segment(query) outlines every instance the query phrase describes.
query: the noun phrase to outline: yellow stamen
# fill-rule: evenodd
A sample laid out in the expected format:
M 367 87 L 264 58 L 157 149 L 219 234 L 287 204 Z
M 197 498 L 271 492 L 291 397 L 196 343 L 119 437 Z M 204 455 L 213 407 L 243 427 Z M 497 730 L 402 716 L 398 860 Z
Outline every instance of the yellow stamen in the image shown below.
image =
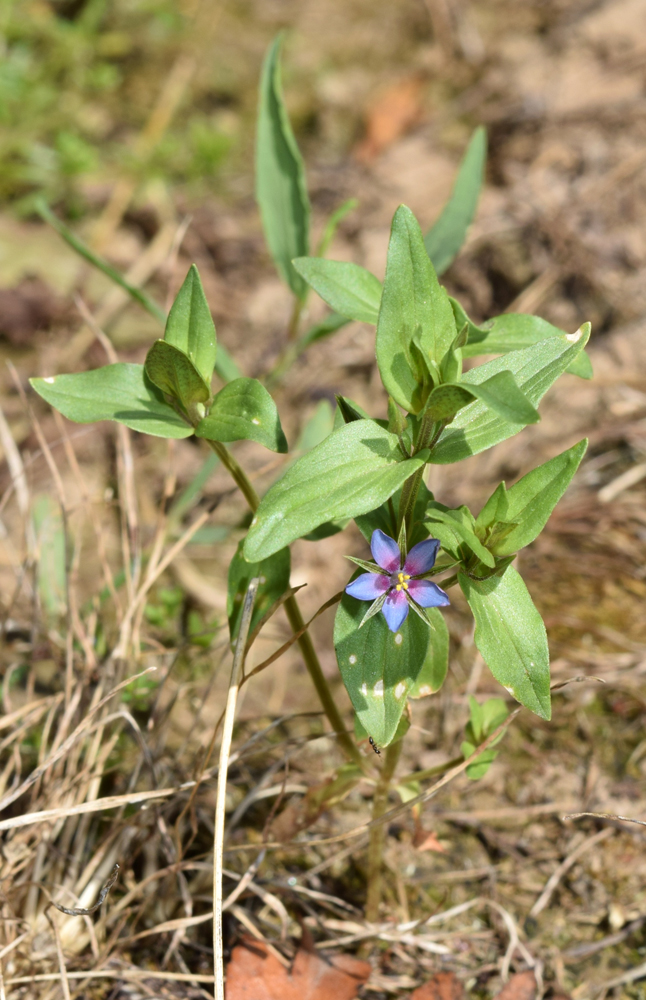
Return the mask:
M 401 584 L 397 584 L 395 588 L 397 592 L 398 591 L 401 591 L 402 587 L 402 585 Z

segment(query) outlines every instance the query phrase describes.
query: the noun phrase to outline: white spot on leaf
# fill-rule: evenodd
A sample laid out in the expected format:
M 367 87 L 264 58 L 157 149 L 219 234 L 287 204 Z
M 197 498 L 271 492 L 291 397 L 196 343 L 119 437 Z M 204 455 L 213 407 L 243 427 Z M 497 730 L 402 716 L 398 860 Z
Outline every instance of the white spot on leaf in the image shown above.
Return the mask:
M 364 682 L 361 686 L 360 691 L 363 696 L 367 696 L 367 684 Z
M 55 382 L 55 378 L 53 377 L 46 377 L 42 380 L 45 382 L 49 384 L 53 384 Z
M 399 682 L 396 686 L 394 692 L 395 698 L 400 699 L 404 694 L 406 690 L 406 686 L 404 682 Z
M 565 335 L 567 340 L 572 343 L 576 343 L 581 337 L 583 333 L 582 327 L 573 333 Z
M 255 425 L 259 426 L 260 424 L 260 420 L 257 418 L 252 418 L 251 422 Z
M 355 654 L 351 654 L 349 657 L 349 662 L 352 666 L 353 665 L 357 662 L 357 658 Z
M 403 637 L 401 633 L 397 633 L 395 636 L 394 640 L 397 645 L 401 645 L 403 641 Z
M 373 688 L 373 695 L 377 697 L 383 697 L 384 693 L 384 687 L 383 680 L 378 680 L 375 684 Z
M 428 685 L 423 685 L 423 686 L 419 688 L 419 693 L 422 697 L 423 696 L 429 695 L 433 693 L 431 687 Z

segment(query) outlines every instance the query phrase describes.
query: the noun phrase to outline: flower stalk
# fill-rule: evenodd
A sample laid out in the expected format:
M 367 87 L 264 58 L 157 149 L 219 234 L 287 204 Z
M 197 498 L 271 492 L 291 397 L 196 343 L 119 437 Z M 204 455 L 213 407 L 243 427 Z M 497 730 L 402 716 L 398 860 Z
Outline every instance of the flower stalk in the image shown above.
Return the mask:
M 348 758 L 363 766 L 363 757 L 345 728 L 342 718 L 322 669 L 309 633 L 305 631 L 297 641 L 307 669 L 315 688 L 324 711 L 332 728 L 336 734 L 338 743 Z M 257 510 L 260 500 L 253 486 L 242 468 L 224 444 L 209 440 L 208 444 L 220 459 L 241 491 L 253 513 Z M 303 629 L 304 621 L 297 599 L 293 594 L 285 602 L 284 606 L 290 625 L 295 633 Z

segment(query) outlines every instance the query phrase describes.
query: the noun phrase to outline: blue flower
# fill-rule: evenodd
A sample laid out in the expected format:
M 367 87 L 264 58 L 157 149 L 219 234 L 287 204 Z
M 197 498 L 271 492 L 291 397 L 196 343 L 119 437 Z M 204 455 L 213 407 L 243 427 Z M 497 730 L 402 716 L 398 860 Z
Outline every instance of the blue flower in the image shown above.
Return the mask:
M 421 577 L 430 571 L 435 562 L 440 543 L 437 539 L 429 538 L 415 545 L 404 558 L 397 542 L 377 528 L 372 534 L 371 549 L 375 564 L 356 561 L 371 571 L 361 575 L 345 588 L 346 593 L 359 600 L 374 601 L 364 620 L 381 610 L 391 631 L 396 632 L 405 620 L 411 607 L 425 618 L 421 608 L 445 606 L 450 604 L 448 596 L 438 585 Z

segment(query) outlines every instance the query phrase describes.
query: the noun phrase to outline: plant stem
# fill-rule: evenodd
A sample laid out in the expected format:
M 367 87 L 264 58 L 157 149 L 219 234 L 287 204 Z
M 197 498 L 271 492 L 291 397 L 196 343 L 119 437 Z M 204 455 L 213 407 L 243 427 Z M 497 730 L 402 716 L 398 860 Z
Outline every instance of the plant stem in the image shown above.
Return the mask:
M 217 441 L 208 440 L 207 443 L 222 462 L 245 498 L 252 512 L 255 513 L 260 503 L 260 499 L 244 471 L 230 452 L 225 445 Z
M 457 766 L 463 762 L 464 757 L 459 757 L 442 764 L 423 770 L 413 772 L 399 779 L 399 784 L 407 784 L 415 781 L 417 782 L 422 781 L 449 770 Z
M 290 343 L 296 340 L 298 332 L 302 310 L 306 302 L 295 296 L 294 304 L 288 328 L 287 338 Z
M 250 581 L 245 598 L 238 637 L 234 655 L 228 692 L 220 751 L 214 829 L 213 900 L 213 928 L 214 974 L 216 989 L 216 1000 L 224 1000 L 224 956 L 222 932 L 223 874 L 223 850 L 226 804 L 226 787 L 230 752 L 238 693 L 243 670 L 246 646 L 259 579 L 255 578 Z
M 322 669 L 310 636 L 308 632 L 304 632 L 297 641 L 307 668 L 331 727 L 337 735 L 338 743 L 349 758 L 364 767 L 363 757 L 347 732 Z M 209 440 L 208 444 L 225 466 L 244 496 L 253 514 L 257 510 L 260 500 L 246 474 L 223 443 Z M 285 602 L 285 610 L 292 629 L 296 632 L 303 628 L 304 622 L 296 597 L 292 595 Z
M 308 632 L 304 632 L 302 636 L 297 640 L 307 668 L 329 722 L 337 735 L 338 742 L 348 757 L 363 767 L 364 763 L 363 757 L 345 729 L 344 724 L 322 670 L 310 636 Z M 286 600 L 284 605 L 287 616 L 293 631 L 297 632 L 303 627 L 304 621 L 296 599 L 293 595 Z
M 373 923 L 378 921 L 381 898 L 383 853 L 385 834 L 384 824 L 379 824 L 370 828 L 368 851 L 368 886 L 366 906 L 366 920 Z M 377 820 L 386 812 L 391 781 L 403 747 L 403 740 L 401 739 L 392 744 L 383 751 L 385 759 L 380 778 L 376 786 L 373 799 L 372 820 Z

